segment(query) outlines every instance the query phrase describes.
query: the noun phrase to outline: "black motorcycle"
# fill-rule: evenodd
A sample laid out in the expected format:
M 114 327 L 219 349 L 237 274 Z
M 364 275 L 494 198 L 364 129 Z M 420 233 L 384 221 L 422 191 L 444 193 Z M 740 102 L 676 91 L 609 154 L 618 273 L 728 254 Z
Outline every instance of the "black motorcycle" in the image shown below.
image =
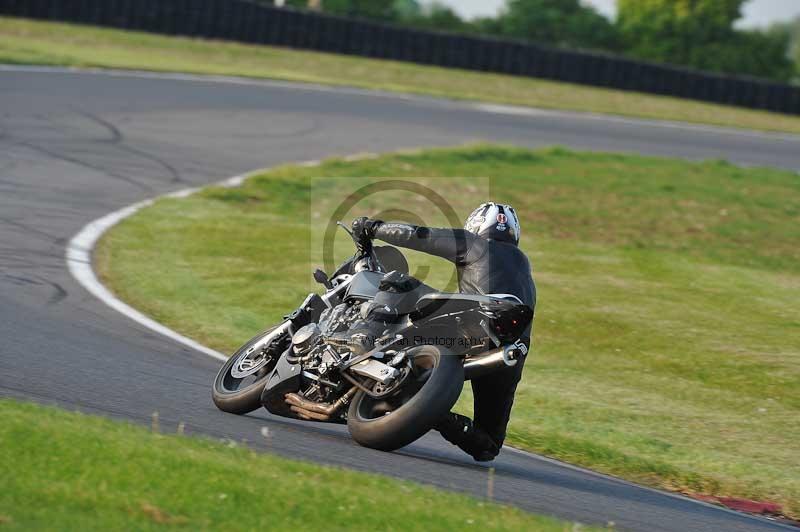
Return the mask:
M 400 251 L 390 246 L 373 247 L 370 242 L 329 276 L 317 269 L 313 278 L 327 289 L 322 295 L 313 293 L 280 324 L 254 337 L 232 355 L 220 370 L 213 384 L 213 400 L 220 410 L 241 415 L 263 406 L 272 414 L 312 421 L 346 423 L 354 440 L 364 446 L 387 451 L 398 449 L 423 436 L 454 406 L 465 381 L 516 364 L 528 351 L 519 339 L 532 320 L 532 309 L 513 296 L 500 294 L 490 296 L 438 292 L 408 274 L 408 264 Z

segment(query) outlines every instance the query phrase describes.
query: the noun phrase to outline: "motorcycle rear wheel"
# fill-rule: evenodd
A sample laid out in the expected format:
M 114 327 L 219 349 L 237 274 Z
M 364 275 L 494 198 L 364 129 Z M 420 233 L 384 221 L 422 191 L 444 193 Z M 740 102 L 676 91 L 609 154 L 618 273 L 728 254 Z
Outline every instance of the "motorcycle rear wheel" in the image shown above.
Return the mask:
M 462 359 L 446 349 L 430 345 L 424 345 L 409 349 L 407 357 L 412 363 L 412 373 L 397 395 L 382 399 L 376 399 L 361 391 L 357 392 L 349 406 L 347 426 L 353 439 L 362 446 L 385 451 L 392 451 L 412 443 L 433 428 L 451 409 L 458 399 L 463 388 L 464 372 Z
M 212 389 L 212 400 L 220 410 L 230 413 L 241 415 L 254 411 L 261 407 L 261 394 L 267 382 L 267 378 L 277 362 L 279 355 L 274 356 L 254 373 L 242 378 L 236 376 L 237 372 L 246 369 L 246 364 L 241 363 L 248 355 L 248 349 L 272 333 L 278 327 L 272 327 L 252 338 L 241 347 L 227 360 L 219 371 L 214 381 Z

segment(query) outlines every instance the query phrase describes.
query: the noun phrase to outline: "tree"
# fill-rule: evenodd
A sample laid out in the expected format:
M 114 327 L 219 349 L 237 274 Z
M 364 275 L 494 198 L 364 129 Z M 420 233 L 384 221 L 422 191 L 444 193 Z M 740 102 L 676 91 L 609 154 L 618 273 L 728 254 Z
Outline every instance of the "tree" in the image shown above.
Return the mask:
M 505 9 L 501 14 L 498 22 L 503 34 L 554 45 L 612 50 L 618 48 L 618 36 L 613 23 L 592 8 L 582 5 L 579 0 L 508 0 Z
M 326 13 L 351 17 L 358 17 L 385 22 L 395 22 L 417 27 L 447 31 L 476 31 L 474 27 L 460 18 L 456 12 L 449 7 L 437 1 L 424 5 L 418 0 L 321 0 L 320 5 L 322 11 Z M 310 0 L 287 0 L 286 5 L 302 8 L 307 8 Z
M 374 20 L 385 21 L 393 21 L 396 17 L 395 8 L 395 0 L 320 0 L 319 5 L 322 12 L 341 16 L 360 17 Z M 309 0 L 286 0 L 285 5 L 300 8 L 309 8 Z
M 469 22 L 474 32 L 482 34 L 495 35 L 500 35 L 504 34 L 501 18 L 499 17 L 476 17 Z
M 422 15 L 422 7 L 417 0 L 395 0 L 393 6 L 393 10 L 397 17 L 402 21 L 409 20 L 413 20 Z
M 769 28 L 769 32 L 773 32 L 781 35 L 789 41 L 789 52 L 788 54 L 789 60 L 793 62 L 793 74 L 795 81 L 800 82 L 800 16 L 798 16 L 789 21 L 775 23 Z
M 454 10 L 449 7 L 434 1 L 427 9 L 426 14 L 425 25 L 435 29 L 446 31 L 463 31 L 468 29 L 468 24 L 464 22 Z
M 332 14 L 347 16 L 361 17 L 375 20 L 386 21 L 392 21 L 395 17 L 395 13 L 394 8 L 395 0 L 323 0 L 322 2 L 324 11 Z
M 734 33 L 733 24 L 741 15 L 741 7 L 745 0 L 618 0 L 618 19 L 617 23 L 628 53 L 650 59 L 689 64 L 695 50 L 704 46 L 722 43 L 731 39 Z
M 790 40 L 790 57 L 793 61 L 794 65 L 794 75 L 795 81 L 800 80 L 800 17 L 796 17 L 792 23 L 792 30 L 788 33 Z
M 421 28 L 445 31 L 459 32 L 474 31 L 474 28 L 468 23 L 461 19 L 457 13 L 449 7 L 436 1 L 423 7 L 416 13 L 411 16 L 401 17 L 401 22 L 413 26 Z
M 618 24 L 625 51 L 632 55 L 646 59 L 723 72 L 745 74 L 785 80 L 791 76 L 791 64 L 785 56 L 789 40 L 778 32 L 752 31 L 739 31 L 734 28 L 734 24 L 741 16 L 741 7 L 746 0 L 618 0 Z

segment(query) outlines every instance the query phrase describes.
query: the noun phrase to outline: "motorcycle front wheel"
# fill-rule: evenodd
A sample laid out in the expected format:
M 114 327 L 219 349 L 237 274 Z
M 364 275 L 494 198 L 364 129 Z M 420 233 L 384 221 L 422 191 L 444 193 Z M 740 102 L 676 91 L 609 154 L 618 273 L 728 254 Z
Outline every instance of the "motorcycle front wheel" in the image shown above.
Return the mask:
M 279 327 L 272 327 L 248 341 L 227 360 L 219 371 L 213 383 L 212 394 L 213 401 L 218 408 L 223 411 L 240 415 L 248 413 L 261 407 L 261 394 L 267 382 L 267 378 L 280 357 L 280 353 L 275 349 L 270 349 L 272 343 L 283 341 L 286 334 L 275 330 Z
M 458 399 L 463 388 L 464 372 L 462 359 L 446 349 L 430 345 L 410 348 L 407 354 L 411 373 L 396 394 L 389 397 L 378 399 L 372 397 L 362 390 L 356 393 L 349 407 L 347 424 L 350 434 L 356 442 L 363 446 L 385 451 L 392 451 L 408 445 L 422 436 L 435 426 L 450 410 Z

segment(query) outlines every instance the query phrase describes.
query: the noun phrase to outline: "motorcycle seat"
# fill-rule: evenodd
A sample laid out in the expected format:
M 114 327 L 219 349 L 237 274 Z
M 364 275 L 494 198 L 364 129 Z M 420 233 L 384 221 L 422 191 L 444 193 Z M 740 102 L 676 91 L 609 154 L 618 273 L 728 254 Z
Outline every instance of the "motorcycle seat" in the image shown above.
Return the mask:
M 379 289 L 370 306 L 369 314 L 383 321 L 390 321 L 395 318 L 412 312 L 416 307 L 416 303 L 420 297 L 436 290 L 413 278 L 406 276 L 394 276 L 394 272 L 389 272 L 381 282 Z

